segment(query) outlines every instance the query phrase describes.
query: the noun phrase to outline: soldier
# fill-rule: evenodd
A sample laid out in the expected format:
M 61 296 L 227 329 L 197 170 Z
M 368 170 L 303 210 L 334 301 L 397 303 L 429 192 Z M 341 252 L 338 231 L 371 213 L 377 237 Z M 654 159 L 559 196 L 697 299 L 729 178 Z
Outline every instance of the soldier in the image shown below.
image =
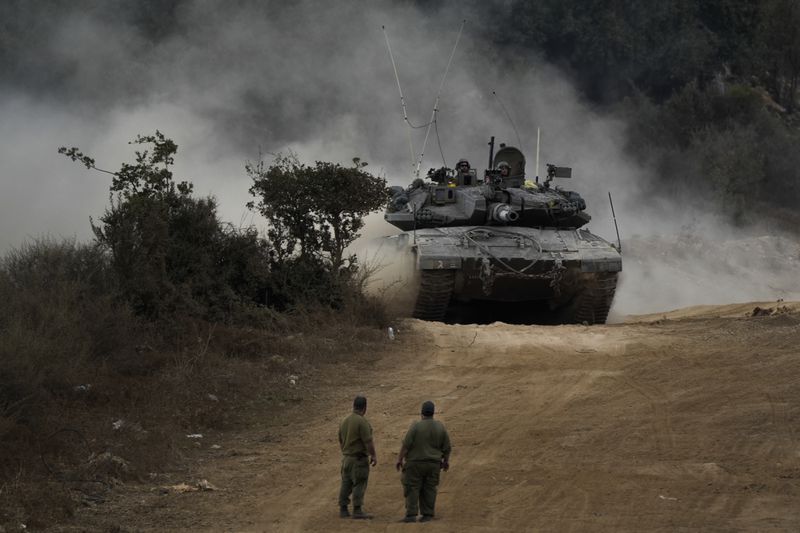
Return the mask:
M 358 395 L 353 402 L 353 412 L 341 422 L 338 434 L 338 438 L 343 457 L 341 469 L 341 484 L 339 496 L 340 518 L 346 518 L 351 516 L 348 510 L 351 492 L 353 503 L 353 511 L 352 518 L 357 519 L 368 519 L 373 517 L 364 512 L 362 506 L 368 481 L 370 465 L 374 467 L 377 463 L 377 458 L 372 436 L 372 430 L 371 426 L 364 416 L 367 408 L 367 401 L 365 397 Z
M 500 176 L 503 178 L 509 177 L 510 173 L 510 166 L 507 162 L 503 161 L 502 161 L 497 164 L 497 167 L 500 172 Z
M 451 448 L 449 436 L 442 422 L 433 420 L 434 412 L 434 403 L 426 400 L 421 406 L 421 420 L 413 423 L 403 439 L 401 449 L 397 458 L 396 467 L 398 471 L 402 470 L 402 482 L 404 489 L 406 515 L 401 522 L 416 522 L 418 512 L 422 514 L 419 522 L 427 522 L 433 519 L 438 484 L 441 470 L 448 471 Z
M 472 185 L 472 175 L 470 171 L 471 167 L 469 162 L 465 159 L 460 159 L 456 165 L 456 180 L 457 184 L 466 185 Z

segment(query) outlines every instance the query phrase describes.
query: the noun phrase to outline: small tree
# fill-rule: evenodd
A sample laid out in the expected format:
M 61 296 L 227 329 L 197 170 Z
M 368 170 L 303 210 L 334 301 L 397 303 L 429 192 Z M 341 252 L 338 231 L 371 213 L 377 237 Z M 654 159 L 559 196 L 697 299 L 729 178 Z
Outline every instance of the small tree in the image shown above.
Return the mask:
M 344 250 L 357 238 L 364 225 L 364 216 L 384 206 L 388 197 L 386 181 L 365 171 L 366 163 L 354 158 L 352 168 L 333 163 L 317 161 L 313 167 L 301 164 L 295 154 L 277 155 L 268 168 L 263 161 L 246 164 L 246 172 L 254 180 L 250 192 L 258 201 L 248 203 L 249 208 L 257 210 L 271 222 L 268 234 L 280 261 L 298 254 L 302 258 L 313 258 L 329 262 L 332 272 L 337 272 L 344 267 L 354 264 L 355 257 L 344 258 Z
M 151 150 L 135 151 L 135 164 L 123 163 L 118 173 L 96 168 L 95 160 L 85 155 L 77 148 L 60 148 L 59 152 L 91 169 L 111 174 L 110 206 L 100 218 L 101 225 L 91 224 L 97 241 L 110 251 L 113 266 L 119 278 L 123 293 L 137 312 L 154 318 L 175 311 L 216 318 L 221 314 L 229 315 L 235 301 L 256 298 L 257 286 L 265 287 L 268 273 L 268 245 L 252 230 L 239 231 L 221 223 L 217 217 L 216 202 L 212 197 L 198 199 L 192 196 L 192 185 L 186 181 L 175 182 L 171 169 L 178 146 L 157 130 L 154 136 L 137 136 L 131 144 L 151 145 Z
M 744 223 L 748 205 L 756 199 L 760 183 L 766 179 L 765 172 L 767 165 L 765 151 L 761 143 L 758 132 L 754 126 L 735 124 L 728 128 L 717 128 L 709 127 L 693 138 L 692 151 L 700 162 L 698 175 L 705 181 L 704 185 L 710 189 L 712 201 L 716 202 L 733 222 L 739 224 Z

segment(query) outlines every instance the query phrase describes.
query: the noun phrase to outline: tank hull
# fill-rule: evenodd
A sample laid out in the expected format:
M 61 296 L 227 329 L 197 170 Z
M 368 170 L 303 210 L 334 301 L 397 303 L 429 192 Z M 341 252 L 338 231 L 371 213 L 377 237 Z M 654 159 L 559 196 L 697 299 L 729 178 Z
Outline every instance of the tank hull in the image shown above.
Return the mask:
M 538 228 L 511 226 L 461 226 L 424 229 L 406 233 L 395 238 L 406 240 L 414 254 L 419 281 L 414 317 L 431 320 L 442 320 L 460 308 L 481 307 L 507 311 L 519 322 L 580 323 L 605 323 L 616 287 L 617 275 L 622 269 L 621 255 L 610 243 L 584 229 Z M 546 320 L 536 319 L 542 313 Z

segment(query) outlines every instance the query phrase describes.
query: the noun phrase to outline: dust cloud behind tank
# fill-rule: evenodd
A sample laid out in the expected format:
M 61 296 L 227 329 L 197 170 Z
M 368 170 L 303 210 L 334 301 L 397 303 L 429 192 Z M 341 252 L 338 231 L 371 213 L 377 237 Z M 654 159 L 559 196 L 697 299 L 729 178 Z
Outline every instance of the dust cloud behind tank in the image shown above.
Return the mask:
M 409 187 L 394 187 L 384 219 L 404 232 L 387 239 L 386 244 L 393 248 L 406 250 L 412 255 L 417 277 L 412 315 L 421 319 L 457 322 L 562 323 L 605 324 L 614 297 L 618 274 L 622 268 L 621 254 L 614 245 L 582 227 L 592 218 L 586 213 L 586 203 L 578 193 L 552 185 L 553 179 L 571 177 L 571 168 L 547 165 L 547 178 L 540 184 L 526 176 L 525 157 L 518 148 L 502 145 L 495 155 L 492 138 L 488 168 L 479 175 L 474 168 L 463 167 L 430 169 L 425 180 L 417 177 Z

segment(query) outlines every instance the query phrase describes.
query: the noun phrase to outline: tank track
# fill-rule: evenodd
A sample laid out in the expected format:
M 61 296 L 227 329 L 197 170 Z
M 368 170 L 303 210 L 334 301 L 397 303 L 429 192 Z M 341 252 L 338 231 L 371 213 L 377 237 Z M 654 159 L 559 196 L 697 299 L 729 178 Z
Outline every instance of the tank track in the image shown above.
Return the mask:
M 575 323 L 598 324 L 603 324 L 606 322 L 616 289 L 617 281 L 617 272 L 597 273 L 586 287 L 576 298 L 573 317 Z
M 435 321 L 440 321 L 444 319 L 454 287 L 455 277 L 455 270 L 421 270 L 420 275 L 420 284 L 413 314 L 414 318 Z

